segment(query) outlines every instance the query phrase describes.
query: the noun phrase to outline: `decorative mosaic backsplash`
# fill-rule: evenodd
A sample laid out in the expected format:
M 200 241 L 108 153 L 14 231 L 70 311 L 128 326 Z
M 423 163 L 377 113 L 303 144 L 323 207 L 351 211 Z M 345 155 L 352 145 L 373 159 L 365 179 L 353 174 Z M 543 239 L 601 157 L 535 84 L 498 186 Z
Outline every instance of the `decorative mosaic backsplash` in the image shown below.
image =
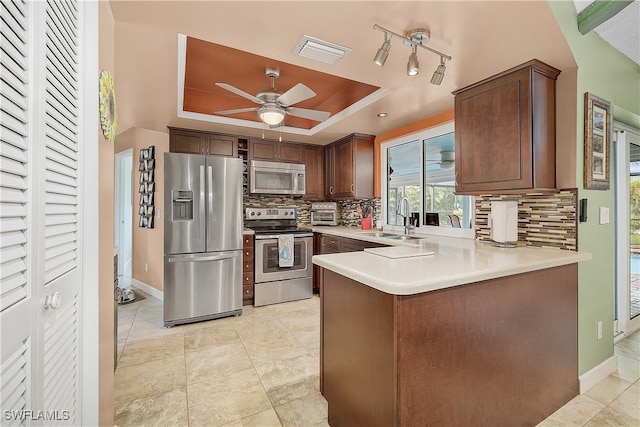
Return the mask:
M 299 225 L 310 225 L 310 207 L 312 202 L 284 196 L 256 195 L 251 196 L 244 196 L 243 201 L 243 208 L 252 207 L 295 207 L 297 210 L 297 221 Z M 357 207 L 363 202 L 374 204 L 375 212 L 373 216 L 374 220 L 381 214 L 381 198 L 374 198 L 372 199 L 363 199 L 338 201 L 340 212 L 340 225 L 344 226 L 359 227 L 361 219 L 356 213 Z
M 364 203 L 368 203 L 373 205 L 374 209 L 372 225 L 375 225 L 375 220 L 381 216 L 381 198 L 373 198 L 371 199 L 343 200 L 338 202 L 340 209 L 340 215 L 341 223 L 340 225 L 352 227 L 361 227 L 361 217 L 356 213 L 357 207 Z
M 556 192 L 535 192 L 516 195 L 489 195 L 475 196 L 475 234 L 477 240 L 490 241 L 490 229 L 488 223 L 488 217 L 491 211 L 491 200 L 516 200 L 518 204 L 518 242 L 527 246 L 551 247 L 577 251 L 577 189 L 569 189 Z
M 284 196 L 259 195 L 243 196 L 243 208 L 251 207 L 252 208 L 262 207 L 275 208 L 297 208 L 297 223 L 300 225 L 308 225 L 310 222 L 310 206 L 311 202 L 300 199 Z

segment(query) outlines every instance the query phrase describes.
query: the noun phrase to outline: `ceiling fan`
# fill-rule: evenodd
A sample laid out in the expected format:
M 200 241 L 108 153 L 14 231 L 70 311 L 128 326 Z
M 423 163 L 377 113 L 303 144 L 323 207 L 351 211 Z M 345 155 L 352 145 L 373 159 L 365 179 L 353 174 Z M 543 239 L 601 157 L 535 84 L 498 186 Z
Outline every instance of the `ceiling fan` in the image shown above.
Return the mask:
M 440 169 L 449 169 L 453 167 L 455 163 L 455 151 L 440 151 L 440 160 L 426 160 L 426 163 L 430 165 L 440 165 Z
M 265 75 L 271 80 L 271 87 L 260 92 L 255 96 L 241 90 L 229 84 L 216 82 L 217 86 L 250 100 L 260 105 L 256 107 L 217 111 L 214 113 L 218 114 L 227 115 L 252 111 L 257 111 L 260 118 L 263 122 L 273 127 L 279 125 L 287 114 L 320 122 L 324 121 L 330 116 L 330 112 L 293 107 L 292 105 L 316 96 L 315 92 L 300 82 L 287 91 L 283 93 L 275 88 L 275 79 L 279 77 L 280 73 L 279 69 L 266 67 Z

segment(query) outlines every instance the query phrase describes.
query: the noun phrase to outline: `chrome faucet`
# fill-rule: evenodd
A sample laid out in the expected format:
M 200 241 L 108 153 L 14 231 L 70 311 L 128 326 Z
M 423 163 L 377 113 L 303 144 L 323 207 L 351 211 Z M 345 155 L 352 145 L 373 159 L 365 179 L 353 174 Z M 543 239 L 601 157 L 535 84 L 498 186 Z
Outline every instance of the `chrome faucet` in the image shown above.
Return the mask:
M 408 235 L 415 230 L 415 225 L 411 224 L 410 219 L 409 206 L 409 202 L 406 197 L 402 197 L 399 203 L 398 202 L 398 207 L 395 213 L 403 217 L 404 233 L 406 235 Z M 404 214 L 402 212 L 403 205 L 405 205 Z

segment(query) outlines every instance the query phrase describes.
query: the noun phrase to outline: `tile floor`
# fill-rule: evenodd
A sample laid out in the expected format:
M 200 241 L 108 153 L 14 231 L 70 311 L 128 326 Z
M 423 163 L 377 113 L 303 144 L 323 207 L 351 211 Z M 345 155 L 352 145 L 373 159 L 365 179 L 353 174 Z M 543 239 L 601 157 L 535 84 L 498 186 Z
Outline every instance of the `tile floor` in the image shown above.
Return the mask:
M 246 306 L 241 316 L 164 329 L 162 323 L 162 302 L 145 294 L 145 300 L 119 307 L 118 366 L 115 376 L 116 393 L 115 418 L 117 426 L 163 425 L 173 426 L 327 426 L 327 403 L 319 393 L 319 298 L 257 308 Z M 636 333 L 615 346 L 619 370 L 585 393 L 575 398 L 542 422 L 538 426 L 640 426 L 640 333 Z

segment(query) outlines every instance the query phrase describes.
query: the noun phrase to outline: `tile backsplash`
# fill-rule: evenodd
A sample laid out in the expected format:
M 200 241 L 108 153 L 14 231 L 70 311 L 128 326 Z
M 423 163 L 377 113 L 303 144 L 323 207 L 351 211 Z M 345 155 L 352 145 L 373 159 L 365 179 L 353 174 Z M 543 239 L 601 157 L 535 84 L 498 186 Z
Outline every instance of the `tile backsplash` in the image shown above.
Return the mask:
M 490 231 L 488 219 L 491 209 L 491 200 L 518 200 L 518 243 L 529 246 L 551 247 L 577 251 L 577 189 L 569 189 L 552 192 L 533 192 L 520 194 L 498 195 L 483 195 L 475 197 L 475 236 L 478 241 L 490 241 Z M 255 195 L 243 197 L 244 207 L 297 207 L 298 225 L 310 225 L 310 210 L 311 202 L 300 199 L 283 196 Z M 360 227 L 361 218 L 356 214 L 357 207 L 363 202 L 372 203 L 375 207 L 374 220 L 381 216 L 381 199 L 377 198 L 367 199 L 345 200 L 338 201 L 340 212 L 340 226 Z
M 284 196 L 258 195 L 243 196 L 243 208 L 252 207 L 295 207 L 297 210 L 297 222 L 301 225 L 310 225 L 310 207 L 312 202 L 300 199 Z M 363 202 L 368 202 L 373 204 L 375 208 L 374 220 L 381 215 L 381 198 L 374 198 L 370 199 L 366 199 L 346 200 L 338 201 L 338 205 L 340 210 L 340 226 L 360 227 L 360 218 L 356 213 L 356 208 Z
M 550 247 L 577 251 L 577 189 L 567 189 L 554 192 L 535 192 L 513 195 L 489 195 L 475 196 L 475 219 L 476 239 L 482 241 L 490 241 L 490 230 L 488 219 L 491 209 L 491 201 L 507 200 L 516 200 L 518 204 L 518 242 L 527 246 Z

